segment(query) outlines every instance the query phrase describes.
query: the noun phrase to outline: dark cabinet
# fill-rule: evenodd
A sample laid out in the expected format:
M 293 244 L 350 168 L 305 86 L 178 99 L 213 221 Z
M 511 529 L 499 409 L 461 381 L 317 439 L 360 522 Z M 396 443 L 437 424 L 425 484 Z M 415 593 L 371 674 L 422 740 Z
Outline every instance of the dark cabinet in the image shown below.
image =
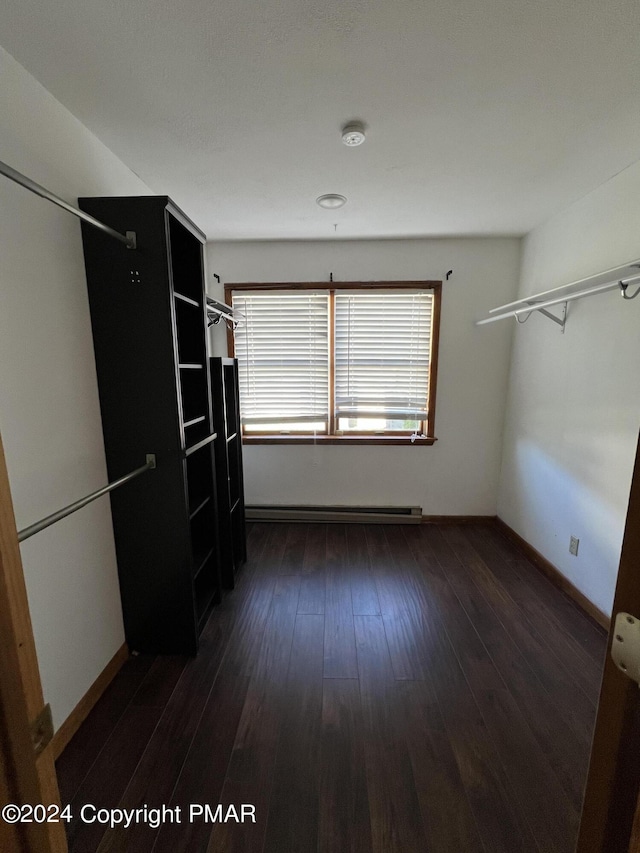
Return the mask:
M 214 411 L 215 447 L 215 465 L 219 510 L 221 573 L 222 583 L 225 588 L 233 588 L 235 575 L 239 568 L 246 560 L 246 543 L 241 430 L 238 385 L 238 367 L 236 359 L 215 357 L 210 359 L 210 369 Z
M 155 453 L 158 467 L 110 494 L 126 637 L 131 650 L 154 653 L 197 653 L 198 637 L 212 605 L 220 598 L 220 585 L 213 419 L 207 349 L 204 283 L 204 234 L 166 197 L 80 198 L 80 207 L 119 231 L 136 231 L 137 249 L 129 249 L 83 223 L 83 242 L 108 473 L 111 481 L 144 463 L 146 453 Z

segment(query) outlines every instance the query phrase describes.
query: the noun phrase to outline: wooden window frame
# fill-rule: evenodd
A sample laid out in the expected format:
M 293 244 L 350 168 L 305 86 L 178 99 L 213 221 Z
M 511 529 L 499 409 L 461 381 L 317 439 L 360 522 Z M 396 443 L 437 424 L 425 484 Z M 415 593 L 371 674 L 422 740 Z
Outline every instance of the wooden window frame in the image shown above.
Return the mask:
M 233 292 L 248 291 L 322 290 L 329 293 L 329 417 L 327 434 L 309 434 L 285 435 L 256 432 L 248 433 L 242 431 L 242 444 L 321 444 L 352 445 L 361 444 L 380 445 L 431 446 L 437 441 L 435 434 L 435 419 L 442 285 L 442 281 L 427 281 L 317 282 L 229 283 L 225 285 L 225 302 L 232 306 Z M 412 432 L 387 432 L 383 435 L 365 432 L 342 434 L 334 434 L 336 421 L 334 396 L 335 348 L 335 337 L 334 320 L 335 316 L 334 295 L 338 290 L 430 290 L 433 294 L 431 337 L 431 348 L 427 396 L 428 403 L 425 436 L 411 441 Z M 227 345 L 229 357 L 235 357 L 233 330 L 227 328 Z

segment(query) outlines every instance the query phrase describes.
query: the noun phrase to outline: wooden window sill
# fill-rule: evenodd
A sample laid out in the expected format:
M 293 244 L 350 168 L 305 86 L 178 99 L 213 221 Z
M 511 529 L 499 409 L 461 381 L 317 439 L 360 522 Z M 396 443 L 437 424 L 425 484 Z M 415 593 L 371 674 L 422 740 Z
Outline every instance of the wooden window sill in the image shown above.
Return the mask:
M 244 445 L 275 444 L 308 445 L 389 445 L 418 446 L 431 446 L 437 441 L 437 437 L 416 438 L 415 442 L 411 442 L 410 436 L 366 436 L 360 435 L 356 436 L 314 435 L 244 435 L 242 440 Z

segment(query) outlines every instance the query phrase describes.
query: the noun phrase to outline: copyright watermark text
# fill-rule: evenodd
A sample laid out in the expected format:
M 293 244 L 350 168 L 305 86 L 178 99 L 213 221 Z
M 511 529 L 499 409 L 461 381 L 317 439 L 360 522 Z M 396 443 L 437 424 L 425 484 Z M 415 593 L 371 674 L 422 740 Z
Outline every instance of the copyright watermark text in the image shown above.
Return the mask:
M 3 821 L 10 824 L 23 823 L 45 823 L 72 822 L 76 817 L 84 824 L 100 824 L 110 828 L 121 827 L 126 829 L 134 825 L 146 825 L 152 829 L 157 829 L 167 823 L 179 824 L 183 823 L 192 824 L 197 822 L 210 823 L 256 823 L 256 811 L 254 805 L 245 803 L 234 805 L 192 803 L 187 806 L 169 806 L 151 807 L 146 804 L 137 808 L 102 808 L 92 804 L 84 804 L 74 812 L 69 804 L 63 808 L 57 805 L 29 804 L 21 805 L 5 804 L 0 811 L 0 816 Z

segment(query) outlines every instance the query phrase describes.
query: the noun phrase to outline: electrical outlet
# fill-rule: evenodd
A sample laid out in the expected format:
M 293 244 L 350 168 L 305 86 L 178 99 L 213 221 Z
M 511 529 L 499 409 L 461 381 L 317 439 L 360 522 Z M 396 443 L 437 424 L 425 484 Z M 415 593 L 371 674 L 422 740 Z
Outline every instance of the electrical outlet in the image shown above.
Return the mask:
M 579 539 L 571 535 L 570 540 L 569 552 L 576 557 L 578 555 Z

